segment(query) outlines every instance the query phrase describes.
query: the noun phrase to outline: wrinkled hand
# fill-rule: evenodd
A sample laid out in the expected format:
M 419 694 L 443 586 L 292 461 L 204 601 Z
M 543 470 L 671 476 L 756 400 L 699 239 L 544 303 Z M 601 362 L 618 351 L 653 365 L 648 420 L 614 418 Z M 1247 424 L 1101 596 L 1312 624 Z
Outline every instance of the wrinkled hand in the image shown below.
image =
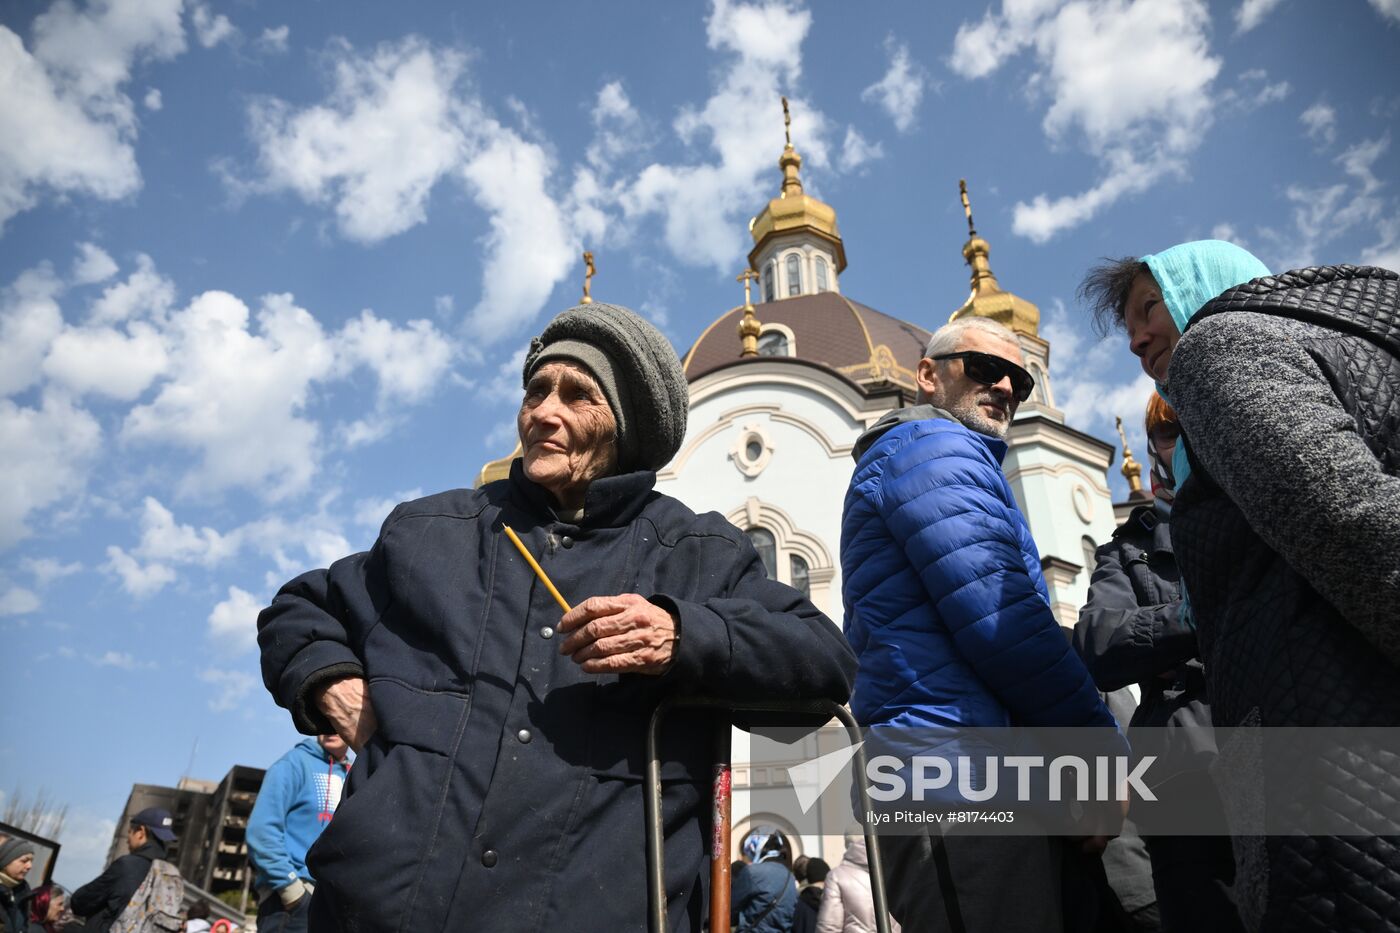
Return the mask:
M 338 734 L 357 755 L 361 753 L 370 736 L 377 730 L 377 718 L 369 698 L 365 679 L 360 677 L 346 677 L 332 682 L 324 688 L 316 699 L 317 706 Z
M 561 654 L 567 655 L 587 673 L 639 673 L 657 675 L 664 673 L 674 660 L 678 639 L 677 623 L 671 613 L 636 594 L 622 594 L 614 596 L 589 598 L 564 615 L 559 624 L 560 633 L 570 633 L 561 645 Z

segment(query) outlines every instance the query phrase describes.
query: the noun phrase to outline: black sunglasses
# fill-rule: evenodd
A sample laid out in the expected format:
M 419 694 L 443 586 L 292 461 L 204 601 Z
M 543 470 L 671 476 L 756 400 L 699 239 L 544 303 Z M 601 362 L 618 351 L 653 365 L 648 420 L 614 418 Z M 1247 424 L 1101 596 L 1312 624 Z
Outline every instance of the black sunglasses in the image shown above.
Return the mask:
M 998 356 L 977 351 L 961 351 L 932 357 L 933 360 L 962 359 L 964 364 L 964 371 L 971 379 L 989 386 L 997 384 L 1004 378 L 1009 376 L 1014 396 L 1018 403 L 1023 403 L 1029 398 L 1036 382 L 1028 371 L 1018 365 Z

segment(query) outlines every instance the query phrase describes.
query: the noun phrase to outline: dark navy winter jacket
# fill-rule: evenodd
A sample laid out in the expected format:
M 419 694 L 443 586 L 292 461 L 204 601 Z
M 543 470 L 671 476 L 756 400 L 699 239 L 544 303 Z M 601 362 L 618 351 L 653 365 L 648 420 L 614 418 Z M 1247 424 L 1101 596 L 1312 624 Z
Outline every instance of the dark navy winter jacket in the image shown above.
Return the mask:
M 846 635 L 861 661 L 851 707 L 860 724 L 878 727 L 949 732 L 964 727 L 1114 725 L 1114 720 L 1052 613 L 1036 547 L 999 464 L 1007 449 L 1003 441 L 973 432 L 931 405 L 893 411 L 864 434 L 856 447 L 857 466 L 845 501 L 841 545 Z
M 645 737 L 651 711 L 663 695 L 695 692 L 737 698 L 848 698 L 856 662 L 836 626 L 797 591 L 768 578 L 748 537 L 716 513 L 697 515 L 677 500 L 654 492 L 654 473 L 640 472 L 597 480 L 589 487 L 580 523 L 560 519 L 543 489 L 524 478 L 518 459 L 508 480 L 404 503 L 388 517 L 374 548 L 287 583 L 258 621 L 266 685 L 307 734 L 330 728 L 310 701 L 318 685 L 337 675 L 364 675 L 379 727 L 351 770 L 345 799 L 306 860 L 317 883 L 309 914 L 313 931 L 642 930 L 647 924 L 644 809 Z M 692 711 L 668 717 L 661 736 L 666 883 L 671 930 L 699 930 L 707 907 L 710 794 L 715 716 Z M 591 596 L 638 592 L 679 617 L 680 636 L 673 666 L 662 676 L 587 674 L 560 652 L 559 607 L 500 529 L 510 523 L 568 601 L 576 605 Z

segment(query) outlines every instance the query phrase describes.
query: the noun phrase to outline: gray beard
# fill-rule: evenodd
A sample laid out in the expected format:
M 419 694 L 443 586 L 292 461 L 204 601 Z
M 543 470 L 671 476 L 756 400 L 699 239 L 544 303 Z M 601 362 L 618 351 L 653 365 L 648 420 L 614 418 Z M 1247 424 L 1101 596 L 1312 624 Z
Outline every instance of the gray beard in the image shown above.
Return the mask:
M 1011 420 L 995 421 L 988 417 L 979 406 L 983 400 L 990 400 L 990 396 L 983 393 L 965 395 L 955 403 L 942 406 L 969 430 L 1000 439 L 1004 439 Z

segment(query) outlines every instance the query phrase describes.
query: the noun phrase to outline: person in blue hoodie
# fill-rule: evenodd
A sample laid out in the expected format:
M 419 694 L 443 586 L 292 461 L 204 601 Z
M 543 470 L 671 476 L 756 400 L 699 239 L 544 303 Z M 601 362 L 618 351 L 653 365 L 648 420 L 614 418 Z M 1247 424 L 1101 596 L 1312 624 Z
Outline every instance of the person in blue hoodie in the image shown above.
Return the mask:
M 307 930 L 309 903 L 314 881 L 306 865 L 306 853 L 328 825 L 339 802 L 348 771 L 347 745 L 339 735 L 331 734 L 302 740 L 268 769 L 247 827 L 247 841 L 259 899 L 257 929 L 263 933 L 300 933 Z
M 946 325 L 933 335 L 917 368 L 918 404 L 890 412 L 862 435 L 854 451 L 857 464 L 844 504 L 841 547 L 846 634 L 860 661 L 850 709 L 878 747 L 907 748 L 943 735 L 974 761 L 981 748 L 967 730 L 1013 726 L 1087 726 L 1104 728 L 1107 745 L 1123 748 L 1112 717 L 1052 612 L 1036 547 L 1001 468 L 1011 418 L 1034 387 L 1014 332 L 989 319 L 969 318 Z M 891 912 L 906 930 L 939 930 L 1056 931 L 1063 930 L 1061 889 L 1079 854 L 1057 836 L 940 835 L 935 829 L 915 835 L 881 835 Z M 1103 850 L 1107 836 L 1082 841 L 1087 850 Z

